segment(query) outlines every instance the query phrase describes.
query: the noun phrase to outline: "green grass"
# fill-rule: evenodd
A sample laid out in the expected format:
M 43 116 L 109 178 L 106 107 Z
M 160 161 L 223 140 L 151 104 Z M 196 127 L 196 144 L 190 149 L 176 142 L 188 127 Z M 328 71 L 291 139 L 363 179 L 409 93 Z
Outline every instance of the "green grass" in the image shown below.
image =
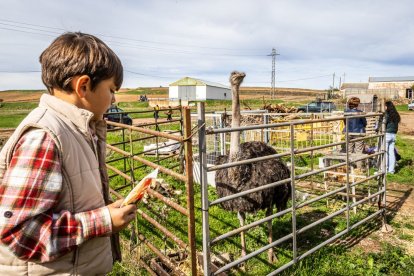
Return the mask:
M 5 116 L 2 114 L 0 114 L 0 128 L 16 128 L 20 123 L 27 115 L 27 113 L 22 113 L 24 114 L 10 114 L 6 116 Z
M 395 105 L 395 106 L 397 110 L 398 111 L 409 111 L 408 109 L 408 105 L 406 104 L 398 104 L 400 105 Z
M 414 164 L 414 140 L 412 139 L 402 137 L 397 135 L 396 147 L 402 158 L 398 161 L 395 174 L 388 174 L 386 179 L 390 182 L 394 182 L 404 184 L 414 184 L 413 178 Z
M 118 92 L 119 94 L 138 95 L 146 95 L 153 94 L 160 95 L 164 95 L 168 94 L 168 87 L 161 87 L 159 88 L 140 88 L 128 90 L 124 92 Z
M 343 246 L 337 244 L 325 247 L 311 255 L 283 273 L 282 275 L 414 275 L 414 260 L 402 248 L 383 243 L 381 252 L 364 252 L 357 248 Z M 187 219 L 177 212 L 168 208 L 164 210 L 158 200 L 150 200 L 148 206 L 141 204 L 140 208 L 160 221 L 175 233 L 182 240 L 187 241 Z M 322 231 L 330 237 L 345 229 L 346 221 L 344 215 L 327 221 L 307 231 L 298 237 L 298 246 L 300 255 L 327 238 L 320 235 Z M 230 272 L 234 275 L 262 275 L 268 273 L 292 259 L 292 244 L 290 240 L 277 247 L 277 255 L 280 262 L 272 267 L 267 264 L 267 251 L 246 262 L 247 274 L 234 269 Z M 398 164 L 397 174 L 386 176 L 389 182 L 401 183 L 414 185 L 412 179 L 414 151 L 414 140 L 398 136 L 396 145 L 402 157 Z M 299 228 L 309 224 L 341 208 L 341 201 L 334 201 L 327 207 L 326 201 L 316 202 L 308 208 L 303 208 L 298 212 L 297 223 Z M 14 127 L 38 104 L 32 103 L 6 103 L 0 110 L 0 127 Z M 210 219 L 212 238 L 239 226 L 239 222 L 235 213 L 225 211 L 218 207 L 212 207 Z M 150 238 L 152 243 L 163 251 L 170 247 L 174 247 L 173 243 L 150 224 L 138 216 L 137 222 L 139 232 Z M 266 244 L 267 240 L 266 224 L 248 231 L 246 240 L 248 250 L 252 251 Z M 112 275 L 147 275 L 137 266 L 137 258 L 125 258 L 123 263 L 115 265 Z M 235 258 L 240 257 L 240 236 L 236 235 L 226 241 L 213 247 L 213 252 L 218 253 L 228 252 Z M 200 186 L 196 184 L 195 189 L 197 247 L 198 251 L 202 250 L 202 239 Z M 273 221 L 275 239 L 289 233 L 291 229 L 291 216 L 288 214 Z M 402 240 L 410 242 L 414 240 L 413 235 L 403 232 L 404 229 L 414 230 L 414 222 L 398 222 L 390 221 L 391 225 L 398 230 L 398 237 Z M 164 174 L 160 176 L 172 186 L 173 190 L 182 191 L 182 195 L 177 195 L 174 200 L 181 205 L 186 206 L 185 190 L 184 184 Z M 149 110 L 148 103 L 133 102 L 118 104 L 126 111 Z M 363 231 L 378 229 L 378 225 L 370 224 L 369 227 L 360 227 L 351 232 L 346 238 L 357 239 L 368 235 Z M 223 110 L 223 106 L 231 110 L 231 101 L 207 101 L 207 111 Z M 351 221 L 355 222 L 374 211 L 369 206 L 361 209 L 357 215 L 351 214 Z M 318 155 L 312 161 L 307 155 L 296 159 L 296 166 L 308 166 L 312 163 L 316 164 Z M 108 133 L 108 141 L 112 143 L 122 141 L 122 131 Z M 111 181 L 111 187 L 115 188 L 126 184 L 121 177 L 113 177 Z M 180 163 L 179 159 L 160 161 L 161 165 L 171 168 Z M 134 171 L 134 179 L 139 179 L 152 169 L 143 168 Z M 247 104 L 253 108 L 257 108 L 263 105 L 263 100 L 246 100 Z M 264 217 L 264 211 L 256 214 L 247 216 L 247 223 Z M 124 240 L 129 240 L 132 234 L 131 227 L 121 233 Z M 149 141 L 134 144 L 134 153 L 141 150 Z M 179 124 L 172 125 L 162 125 L 160 129 L 179 129 Z M 148 259 L 155 256 L 144 248 L 141 255 Z M 123 170 L 124 161 L 118 161 L 111 165 Z M 210 200 L 216 199 L 215 189 L 209 188 Z M 151 161 L 156 162 L 156 157 L 144 157 Z M 124 189 L 119 192 L 125 196 L 129 189 Z M 144 115 L 130 114 L 134 119 Z M 134 162 L 133 167 L 139 166 L 140 162 Z M 124 253 L 129 254 L 128 248 L 124 248 Z M 152 117 L 152 112 L 143 116 Z M 271 103 L 281 103 L 277 99 Z M 128 144 L 124 150 L 130 151 Z M 131 166 L 127 161 L 126 168 Z M 117 157 L 115 153 L 110 159 Z M 127 130 L 125 137 L 129 138 Z
M 0 108 L 0 112 L 9 111 L 30 111 L 39 105 L 38 104 L 37 102 L 14 102 L 8 103 L 10 102 L 4 102 L 6 103 L 2 103 L 2 105 Z
M 271 100 L 267 99 L 264 101 L 261 99 L 243 99 L 239 101 L 241 102 L 241 108 L 242 110 L 247 109 L 250 107 L 252 109 L 259 109 L 263 108 L 264 104 L 278 104 L 285 103 L 283 104 L 294 105 L 290 103 L 286 103 L 282 100 Z M 206 101 L 205 102 L 205 108 L 207 112 L 218 111 L 224 111 L 225 108 L 228 112 L 231 112 L 232 105 L 232 101 L 230 100 L 208 100 Z
M 403 249 L 387 244 L 383 244 L 380 252 L 376 253 L 367 253 L 360 250 L 350 250 L 342 246 L 329 246 L 322 249 L 300 262 L 296 265 L 282 273 L 281 275 L 333 275 L 381 275 L 414 275 L 414 257 L 406 255 Z
M 372 252 L 364 252 L 357 248 L 347 247 L 338 244 L 325 247 L 305 259 L 286 271 L 281 275 L 386 275 L 390 274 L 399 275 L 414 271 L 414 259 L 406 254 L 404 249 L 384 243 L 383 250 L 378 253 Z M 314 227 L 298 236 L 298 243 L 299 255 L 303 253 L 330 237 L 346 229 L 345 213 Z M 280 263 L 268 266 L 267 259 L 267 251 L 246 262 L 247 274 L 235 269 L 231 269 L 231 275 L 264 275 L 292 260 L 292 243 L 290 240 L 277 247 L 276 252 Z M 166 215 L 159 215 L 162 209 L 156 200 L 152 200 L 149 208 L 143 204 L 139 205 L 141 209 L 155 217 L 175 233 L 180 239 L 187 241 L 187 226 L 185 218 L 175 211 L 166 211 Z M 299 210 L 297 217 L 297 225 L 299 229 L 317 220 L 342 208 L 340 201 L 332 201 L 328 207 L 324 201 L 314 203 L 310 206 Z M 235 213 L 226 211 L 216 206 L 210 209 L 210 223 L 211 237 L 215 237 L 238 227 L 239 223 Z M 169 247 L 174 247 L 173 243 L 146 221 L 138 218 L 139 232 L 151 238 L 151 242 L 163 250 Z M 250 252 L 256 250 L 267 243 L 267 235 L 266 224 L 247 231 L 247 247 Z M 226 252 L 235 258 L 240 257 L 240 235 L 235 235 L 224 242 L 220 242 L 212 248 L 212 253 L 219 254 Z M 289 214 L 273 220 L 274 239 L 282 237 L 291 231 L 291 215 Z M 200 187 L 196 184 L 195 191 L 196 217 L 196 239 L 198 252 L 202 250 L 201 244 L 202 240 Z M 116 265 L 112 275 L 128 275 L 147 274 L 126 260 L 123 264 Z M 359 227 L 343 238 L 343 240 L 358 239 L 367 235 L 373 229 L 378 229 L 379 225 L 373 222 L 367 226 Z M 351 224 L 360 220 L 376 210 L 376 206 L 362 206 L 356 215 L 351 212 Z M 177 182 L 167 175 L 161 176 L 177 190 L 184 191 L 183 183 Z M 260 211 L 256 215 L 247 215 L 246 224 L 265 216 L 264 211 Z M 297 159 L 297 165 L 308 165 L 316 160 L 310 160 L 308 156 Z M 412 147 L 411 140 L 399 139 L 399 146 Z M 149 169 L 135 171 L 137 180 L 151 170 Z M 209 187 L 210 201 L 216 199 L 215 189 Z M 413 236 L 401 233 L 400 238 L 407 241 L 411 241 Z M 177 196 L 176 201 L 184 206 L 186 205 L 184 196 Z M 147 259 L 155 256 L 148 250 L 142 249 Z M 115 186 L 123 185 L 123 180 L 114 180 L 110 183 Z M 175 164 L 178 160 L 160 163 L 168 167 Z M 122 233 L 124 239 L 129 239 L 131 234 L 130 230 Z M 110 140 L 119 139 L 119 134 L 111 134 Z M 145 143 L 138 143 L 134 148 L 139 151 Z M 413 227 L 408 222 L 406 228 Z M 326 233 L 327 236 L 321 236 L 321 232 Z M 146 158 L 150 160 L 156 160 L 152 157 Z M 121 191 L 124 195 L 127 191 Z M 400 227 L 404 226 L 399 223 Z

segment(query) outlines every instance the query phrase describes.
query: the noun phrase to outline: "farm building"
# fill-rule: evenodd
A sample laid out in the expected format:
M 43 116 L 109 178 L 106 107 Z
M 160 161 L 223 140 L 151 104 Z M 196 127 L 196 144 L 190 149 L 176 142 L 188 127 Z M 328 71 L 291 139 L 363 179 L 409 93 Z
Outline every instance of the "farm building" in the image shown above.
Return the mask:
M 373 90 L 382 91 L 386 94 L 392 91 L 393 93 L 390 94 L 391 98 L 394 96 L 405 98 L 413 98 L 412 88 L 414 85 L 414 76 L 410 76 L 406 77 L 369 77 L 369 84 L 368 89 Z
M 371 94 L 376 95 L 380 98 L 406 98 L 413 99 L 413 92 L 412 88 L 414 84 L 414 76 L 409 76 L 407 77 L 370 77 L 367 83 L 346 83 L 342 84 L 341 89 L 344 98 L 351 94 Z
M 230 88 L 226 86 L 221 84 L 203 80 L 187 77 L 185 77 L 169 85 L 169 99 L 174 100 L 178 99 L 186 101 L 202 101 L 206 100 L 215 99 L 222 100 L 231 99 L 231 92 Z

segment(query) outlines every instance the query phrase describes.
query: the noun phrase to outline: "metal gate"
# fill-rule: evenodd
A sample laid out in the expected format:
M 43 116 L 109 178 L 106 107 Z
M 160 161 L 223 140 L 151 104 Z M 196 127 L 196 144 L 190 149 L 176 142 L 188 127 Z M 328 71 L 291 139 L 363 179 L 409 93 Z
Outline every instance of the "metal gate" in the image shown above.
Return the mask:
M 169 110 L 180 113 L 180 118 L 175 117 L 171 120 L 157 120 L 137 126 L 132 126 L 108 121 L 108 125 L 116 128 L 110 130 L 122 141 L 107 145 L 108 153 L 106 166 L 111 173 L 111 194 L 118 198 L 120 198 L 136 185 L 140 178 L 138 174 L 150 169 L 158 168 L 163 178 L 168 180 L 167 184 L 174 182 L 177 186 L 173 191 L 179 190 L 183 192 L 185 200 L 179 199 L 177 194 L 165 195 L 166 190 L 160 191 L 155 188 L 149 188 L 148 193 L 150 197 L 145 204 L 139 204 L 137 212 L 137 217 L 141 222 L 138 228 L 138 220 L 130 230 L 130 251 L 141 250 L 136 261 L 139 266 L 145 269 L 152 275 L 177 275 L 184 276 L 188 274 L 197 275 L 197 270 L 195 234 L 194 194 L 192 162 L 191 127 L 190 109 L 186 108 L 176 108 L 162 109 L 158 112 L 164 112 Z M 166 126 L 179 124 L 181 129 L 170 132 L 160 131 Z M 179 149 L 167 154 L 163 153 L 163 148 L 180 145 Z M 175 224 L 171 225 L 167 217 L 170 212 L 174 215 Z M 155 147 L 148 149 L 143 148 L 143 143 L 150 143 L 154 143 Z M 140 231 L 146 224 L 149 229 L 149 234 Z M 154 111 L 144 111 L 140 112 L 129 112 L 129 114 L 140 113 L 150 113 Z M 114 186 L 113 182 L 119 184 Z M 185 170 L 183 164 L 185 160 Z
M 350 120 L 362 117 L 373 118 L 378 121 L 383 113 L 375 113 L 362 115 L 306 120 L 295 120 L 277 123 L 272 123 L 244 126 L 236 128 L 214 128 L 206 123 L 204 103 L 198 103 L 198 138 L 202 202 L 203 267 L 204 275 L 216 275 L 230 271 L 238 266 L 254 259 L 270 248 L 283 247 L 288 253 L 284 260 L 276 264 L 270 264 L 266 274 L 274 275 L 288 268 L 321 248 L 343 236 L 362 224 L 379 217 L 385 222 L 386 187 L 385 134 L 385 123 L 383 122 L 377 133 L 372 132 L 360 137 L 349 132 L 347 126 L 339 141 L 325 140 L 316 145 L 311 141 L 303 147 L 297 147 L 296 138 L 298 134 L 298 127 L 312 126 L 318 123 L 343 122 L 348 126 Z M 276 154 L 214 166 L 208 165 L 207 158 L 207 152 L 209 136 L 219 136 L 236 131 L 260 131 L 264 130 L 275 131 L 282 128 L 289 129 L 288 135 L 289 145 L 288 151 Z M 221 198 L 217 198 L 214 192 L 208 187 L 207 174 L 215 171 L 245 164 L 270 160 L 276 158 L 281 158 L 289 164 L 291 174 L 289 178 Z M 231 230 L 212 229 L 211 219 L 218 220 L 218 214 L 223 215 L 226 211 L 220 208 L 220 203 L 234 199 L 248 194 L 284 184 L 289 182 L 292 189 L 291 206 L 285 210 L 274 213 L 268 216 L 258 215 L 250 219 L 253 221 L 241 227 L 231 224 Z M 213 264 L 212 259 L 216 247 L 220 247 L 219 252 L 226 248 L 234 248 L 234 236 L 242 232 L 250 231 L 266 222 L 287 217 L 289 222 L 290 233 L 283 233 L 272 242 L 252 249 L 247 255 L 233 260 L 229 260 L 220 266 Z M 317 227 L 331 223 L 335 219 L 344 224 L 321 240 L 318 244 L 310 246 L 306 245 L 300 236 Z M 333 200 L 336 204 L 332 210 L 328 209 L 323 215 L 310 222 L 305 220 L 306 210 L 314 208 L 322 202 L 330 205 Z M 370 155 L 351 153 L 351 147 L 363 141 L 376 146 L 376 151 Z M 368 167 L 364 173 L 356 173 L 359 162 Z M 301 160 L 307 158 L 312 165 L 304 166 Z M 313 164 L 318 158 L 324 162 L 319 162 L 319 167 Z M 254 266 L 248 269 L 250 273 L 255 274 Z M 305 192 L 309 196 L 301 198 Z M 217 210 L 213 218 L 212 212 Z M 343 152 L 337 152 L 341 147 Z M 233 243 L 227 247 L 226 243 Z M 227 215 L 236 215 L 227 212 Z M 356 214 L 350 210 L 356 210 Z M 327 150 L 332 152 L 327 154 Z

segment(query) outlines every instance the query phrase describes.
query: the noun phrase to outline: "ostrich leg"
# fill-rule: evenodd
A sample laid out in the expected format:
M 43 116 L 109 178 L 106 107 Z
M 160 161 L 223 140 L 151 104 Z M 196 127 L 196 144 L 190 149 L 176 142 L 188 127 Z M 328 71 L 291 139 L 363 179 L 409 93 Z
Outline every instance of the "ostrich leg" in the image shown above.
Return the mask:
M 272 224 L 272 220 L 269 220 L 268 223 L 268 241 L 270 245 L 273 241 L 273 233 Z M 273 247 L 271 247 L 268 251 L 268 261 L 271 263 L 277 261 L 277 258 L 275 254 L 274 255 Z M 273 207 L 272 205 L 271 207 L 267 208 L 266 213 L 266 217 L 269 217 L 271 214 L 272 216 Z
M 246 255 L 246 251 L 245 234 L 243 230 L 240 234 L 241 234 L 241 257 L 247 256 Z M 245 213 L 243 212 L 238 212 L 238 216 L 240 223 L 241 226 L 244 226 L 245 224 Z

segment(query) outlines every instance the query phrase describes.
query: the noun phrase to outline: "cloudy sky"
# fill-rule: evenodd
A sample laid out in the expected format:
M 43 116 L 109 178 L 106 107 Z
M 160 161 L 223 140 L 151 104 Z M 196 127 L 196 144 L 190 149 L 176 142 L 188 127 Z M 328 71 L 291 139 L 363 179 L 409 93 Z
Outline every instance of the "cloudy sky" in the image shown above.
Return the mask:
M 81 31 L 99 36 L 117 53 L 123 62 L 125 73 L 123 87 L 164 86 L 186 76 L 227 84 L 229 74 L 233 69 L 246 72 L 245 86 L 270 86 L 272 61 L 269 55 L 274 47 L 280 55 L 276 58 L 276 86 L 325 89 L 332 85 L 334 72 L 336 87 L 340 82 L 366 82 L 369 76 L 414 76 L 414 0 L 379 0 L 373 1 L 355 0 L 321 1 L 317 0 L 253 1 L 241 0 L 235 1 L 217 0 L 201 1 L 177 0 L 173 1 L 57 0 L 17 0 L 13 1 L 0 0 L 0 90 L 13 89 L 43 89 L 40 79 L 38 57 L 56 36 L 66 31 Z

